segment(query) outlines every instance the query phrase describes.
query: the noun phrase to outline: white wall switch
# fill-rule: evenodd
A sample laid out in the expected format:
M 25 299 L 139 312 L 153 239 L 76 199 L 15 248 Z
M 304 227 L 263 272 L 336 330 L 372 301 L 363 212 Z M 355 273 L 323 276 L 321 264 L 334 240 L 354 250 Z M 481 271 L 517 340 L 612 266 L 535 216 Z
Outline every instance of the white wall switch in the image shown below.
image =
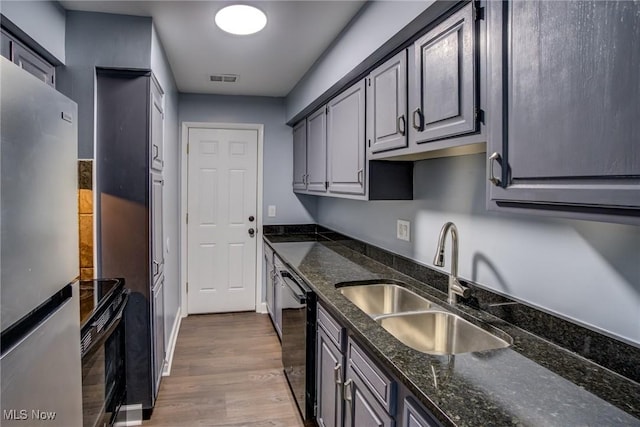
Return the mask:
M 397 220 L 397 239 L 403 240 L 406 241 L 410 241 L 410 222 L 405 220 Z
M 269 205 L 268 208 L 268 217 L 275 217 L 276 215 L 276 206 L 274 205 Z

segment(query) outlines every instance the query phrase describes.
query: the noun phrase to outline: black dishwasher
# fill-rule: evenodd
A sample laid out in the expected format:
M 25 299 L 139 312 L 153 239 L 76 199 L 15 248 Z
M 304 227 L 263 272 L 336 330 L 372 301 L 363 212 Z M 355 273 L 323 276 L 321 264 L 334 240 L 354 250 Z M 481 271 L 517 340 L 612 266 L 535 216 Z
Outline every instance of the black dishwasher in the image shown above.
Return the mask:
M 279 271 L 282 278 L 282 288 L 280 293 L 282 313 L 282 361 L 285 375 L 305 424 L 313 425 L 314 414 L 315 388 L 315 323 L 316 297 L 314 292 L 301 280 L 285 269 Z

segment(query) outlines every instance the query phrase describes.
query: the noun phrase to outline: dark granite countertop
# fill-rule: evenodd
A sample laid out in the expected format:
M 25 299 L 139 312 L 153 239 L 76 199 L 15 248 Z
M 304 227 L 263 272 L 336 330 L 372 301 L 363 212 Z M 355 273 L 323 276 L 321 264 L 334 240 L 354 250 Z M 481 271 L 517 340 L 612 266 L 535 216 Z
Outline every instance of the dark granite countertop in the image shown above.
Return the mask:
M 459 304 L 455 307 L 448 306 L 444 293 L 348 248 L 342 244 L 311 234 L 285 235 L 265 235 L 265 239 L 283 261 L 313 288 L 322 302 L 350 331 L 354 338 L 374 356 L 416 396 L 443 425 L 464 426 L 510 425 L 525 426 L 640 426 L 640 384 L 630 380 L 487 313 Z M 335 285 L 342 282 L 381 279 L 401 280 L 410 289 L 443 307 L 474 322 L 482 321 L 486 327 L 495 327 L 511 336 L 515 342 L 509 348 L 448 356 L 428 355 L 405 346 L 344 297 Z

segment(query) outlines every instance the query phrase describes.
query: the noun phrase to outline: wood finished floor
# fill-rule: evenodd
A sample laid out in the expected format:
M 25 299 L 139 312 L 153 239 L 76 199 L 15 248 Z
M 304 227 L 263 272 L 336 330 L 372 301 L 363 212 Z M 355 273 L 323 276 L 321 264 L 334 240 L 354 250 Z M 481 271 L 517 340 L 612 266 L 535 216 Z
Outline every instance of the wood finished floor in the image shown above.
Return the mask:
M 223 314 L 190 316 L 182 320 L 170 376 L 163 378 L 155 408 L 151 419 L 144 422 L 143 426 L 206 426 L 303 427 L 302 422 L 282 371 L 280 344 L 267 315 L 252 313 Z

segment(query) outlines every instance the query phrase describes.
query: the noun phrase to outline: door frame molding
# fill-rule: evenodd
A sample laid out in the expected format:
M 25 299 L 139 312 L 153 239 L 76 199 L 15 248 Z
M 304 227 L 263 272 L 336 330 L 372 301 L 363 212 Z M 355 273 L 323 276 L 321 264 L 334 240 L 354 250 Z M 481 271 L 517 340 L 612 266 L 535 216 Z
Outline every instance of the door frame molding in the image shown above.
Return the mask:
M 263 166 L 264 144 L 264 124 L 242 123 L 202 122 L 183 122 L 180 148 L 181 158 L 180 181 L 180 267 L 180 308 L 182 317 L 187 317 L 189 311 L 186 285 L 188 277 L 188 257 L 188 248 L 186 215 L 188 210 L 188 165 L 187 148 L 189 129 L 194 128 L 221 129 L 248 130 L 254 130 L 258 131 L 257 164 L 257 197 L 256 228 L 255 238 L 258 239 L 256 247 L 256 261 L 255 311 L 259 313 L 266 313 L 266 305 L 263 301 L 262 280 L 262 271 L 263 245 L 261 244 L 263 223 Z

